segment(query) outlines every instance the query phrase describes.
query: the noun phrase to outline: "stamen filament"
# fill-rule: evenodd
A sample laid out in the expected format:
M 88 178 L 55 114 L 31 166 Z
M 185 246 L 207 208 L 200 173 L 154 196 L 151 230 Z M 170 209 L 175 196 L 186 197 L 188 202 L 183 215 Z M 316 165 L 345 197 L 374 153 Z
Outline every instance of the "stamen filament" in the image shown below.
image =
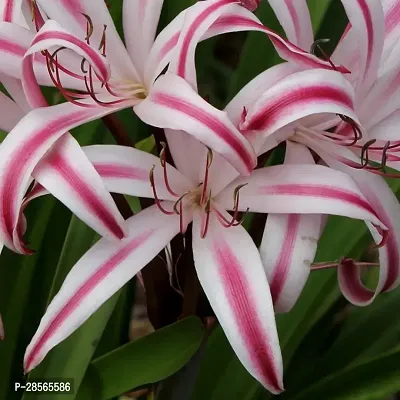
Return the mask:
M 321 270 L 325 269 L 336 268 L 346 260 L 344 259 L 343 260 L 339 260 L 338 262 L 315 263 L 311 264 L 311 269 L 312 271 Z M 362 267 L 379 267 L 379 263 L 367 262 L 355 262 L 355 265 Z M 347 260 L 349 260 L 349 259 L 345 259 Z
M 167 171 L 166 152 L 166 144 L 165 142 L 161 142 L 162 149 L 160 153 L 160 162 L 163 169 L 164 179 L 165 184 L 167 189 L 170 194 L 176 197 L 179 197 L 179 194 L 174 191 L 171 187 L 169 183 L 168 175 Z
M 162 213 L 163 213 L 167 215 L 173 215 L 174 213 L 174 211 L 169 211 L 163 208 L 162 204 L 157 195 L 155 184 L 154 175 L 155 164 L 153 166 L 149 173 L 149 178 L 152 189 L 155 202 L 155 203 Z
M 87 22 L 86 31 L 86 35 L 85 40 L 88 45 L 90 44 L 90 38 L 93 34 L 94 30 L 94 28 L 92 20 L 88 14 L 82 13 L 82 14 L 85 18 Z
M 202 205 L 205 203 L 206 199 L 206 195 L 208 186 L 209 170 L 211 166 L 213 159 L 213 153 L 211 149 L 209 148 L 208 148 L 206 164 L 205 174 L 203 184 L 203 188 L 200 203 Z
M 201 234 L 201 238 L 203 239 L 205 238 L 208 231 L 209 226 L 209 222 L 211 209 L 211 190 L 206 204 L 205 211 L 206 215 L 205 220 L 205 222 L 202 228 Z

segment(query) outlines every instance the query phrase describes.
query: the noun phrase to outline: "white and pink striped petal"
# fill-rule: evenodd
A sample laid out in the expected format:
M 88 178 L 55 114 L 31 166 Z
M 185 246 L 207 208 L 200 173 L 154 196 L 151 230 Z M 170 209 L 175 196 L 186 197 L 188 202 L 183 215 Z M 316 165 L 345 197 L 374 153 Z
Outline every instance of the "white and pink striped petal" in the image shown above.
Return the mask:
M 201 226 L 201 216 L 197 215 L 194 220 L 193 227 L 193 250 L 195 266 L 199 280 L 218 319 L 230 343 L 238 357 L 247 370 L 272 393 L 279 393 L 284 389 L 282 380 L 283 368 L 272 302 L 268 284 L 258 251 L 251 238 L 242 226 L 228 229 L 222 227 L 215 215 L 211 215 L 208 233 L 204 239 L 200 238 Z
M 348 16 L 351 27 L 352 34 L 357 43 L 358 61 L 358 70 L 357 93 L 358 99 L 362 99 L 375 80 L 377 76 L 383 49 L 384 37 L 384 16 L 382 6 L 380 1 L 372 0 L 341 0 Z
M 66 132 L 74 127 L 113 112 L 115 108 L 105 107 L 97 107 L 92 102 L 86 101 L 94 107 L 84 108 L 65 103 L 58 105 L 34 110 L 23 118 L 7 136 L 0 147 L 0 190 L 2 194 L 0 204 L 0 234 L 1 240 L 8 248 L 22 252 L 27 251 L 19 240 L 16 228 L 18 223 L 19 211 L 23 197 L 29 185 L 31 173 L 40 160 L 56 141 Z
M 385 36 L 383 53 L 382 58 L 383 64 L 391 54 L 394 47 L 398 45 L 398 41 L 400 34 L 400 0 L 381 0 L 382 5 L 384 14 L 385 22 Z
M 37 366 L 51 349 L 71 334 L 80 326 L 105 302 L 157 255 L 179 231 L 179 217 L 175 215 L 167 216 L 161 213 L 155 205 L 126 220 L 126 227 L 129 232 L 129 236 L 121 241 L 114 243 L 103 238 L 85 254 L 76 264 L 66 278 L 58 294 L 54 297 L 41 321 L 38 329 L 28 347 L 25 354 L 24 365 L 25 372 L 28 372 Z
M 310 266 L 314 259 L 320 234 L 322 215 L 310 214 L 306 215 L 294 214 L 269 214 L 267 220 L 260 249 L 260 253 L 267 276 L 270 284 L 270 288 L 275 310 L 277 312 L 288 312 L 293 307 L 301 293 L 305 285 L 310 272 Z
M 339 215 L 369 221 L 386 229 L 385 224 L 380 220 L 372 206 L 364 196 L 352 178 L 348 174 L 318 165 L 279 165 L 255 170 L 249 178 L 238 178 L 227 187 L 217 196 L 216 201 L 226 209 L 232 209 L 232 193 L 237 186 L 246 184 L 240 191 L 239 210 L 244 211 L 248 208 L 253 212 L 284 214 L 318 214 Z
M 314 259 L 321 230 L 323 215 L 314 214 L 305 215 L 295 214 L 269 214 L 267 219 L 260 249 L 260 253 L 269 282 L 275 310 L 279 312 L 287 312 L 294 306 L 306 282 L 310 272 L 310 266 Z M 285 164 L 289 165 L 304 164 L 314 164 L 314 160 L 310 152 L 305 146 L 288 141 L 286 145 Z
M 224 157 L 240 172 L 248 175 L 256 164 L 256 158 L 251 144 L 233 125 L 225 113 L 216 109 L 199 96 L 184 79 L 169 73 L 157 79 L 147 98 L 133 108 L 136 113 L 144 122 L 154 126 L 176 130 L 183 130 L 197 138 L 201 142 Z
M 340 74 L 334 71 L 320 70 L 314 69 L 295 73 L 285 78 L 264 93 L 254 105 L 248 111 L 240 127 L 246 131 L 262 131 L 263 136 L 268 136 L 283 127 L 302 118 L 312 115 L 325 113 L 340 114 L 345 115 L 357 122 L 358 119 L 354 111 L 354 91 L 350 83 Z
M 154 41 L 163 3 L 164 0 L 123 0 L 123 23 L 125 43 L 129 54 L 137 71 L 143 80 L 144 78 L 146 61 Z
M 88 225 L 105 237 L 122 239 L 125 235 L 123 228 L 123 220 L 109 192 L 98 174 L 75 139 L 70 135 L 64 135 L 42 159 L 31 174 L 35 180 L 68 207 L 71 211 Z
M 106 51 L 107 59 L 112 67 L 114 73 L 121 78 L 135 81 L 139 81 L 139 76 L 134 66 L 122 41 L 117 32 L 110 14 L 104 0 L 36 0 L 38 4 L 47 15 L 51 19 L 58 22 L 62 27 L 70 32 L 79 39 L 82 40 L 86 39 L 88 28 L 88 21 L 84 14 L 90 18 L 93 29 L 92 35 L 90 37 L 90 44 L 96 50 L 99 46 L 104 32 L 106 36 Z
M 333 168 L 343 171 L 351 176 L 378 217 L 385 225 L 388 230 L 385 234 L 385 238 L 382 236 L 383 232 L 374 225 L 368 223 L 368 226 L 374 239 L 379 246 L 380 275 L 378 284 L 374 292 L 361 289 L 355 278 L 358 271 L 358 267 L 351 268 L 348 276 L 344 274 L 344 293 L 348 299 L 356 304 L 363 305 L 371 303 L 379 292 L 389 291 L 397 287 L 400 282 L 400 220 L 398 217 L 400 214 L 400 205 L 392 191 L 383 178 L 365 171 L 352 168 L 338 161 L 327 152 L 326 149 L 318 149 L 318 152 L 327 164 Z M 356 156 L 351 153 L 348 149 L 341 148 L 344 157 L 357 161 Z M 354 286 L 354 291 L 345 289 L 349 284 Z M 341 273 L 345 272 L 345 265 L 340 271 Z M 361 295 L 362 290 L 365 294 Z M 368 297 L 365 293 L 369 293 Z
M 5 22 L 9 22 L 19 24 L 23 21 L 22 12 L 22 4 L 23 0 L 0 0 L 0 20 Z
M 154 181 L 157 193 L 157 197 L 161 200 L 168 200 L 175 201 L 178 199 L 170 193 L 165 184 L 165 171 L 161 166 L 160 159 L 153 155 L 136 149 L 122 146 L 110 145 L 95 145 L 82 148 L 84 153 L 103 180 L 107 188 L 111 192 L 125 194 L 140 197 L 153 198 L 153 191 L 151 187 L 149 178 L 150 170 L 153 170 Z M 172 190 L 180 195 L 194 187 L 193 183 L 188 181 L 186 177 L 173 167 L 166 163 L 167 169 L 167 175 L 168 183 Z
M 238 5 L 232 0 L 211 0 L 204 2 L 200 2 L 189 9 L 185 16 L 185 22 L 177 46 L 176 52 L 171 62 L 169 70 L 184 78 L 194 87 L 196 87 L 196 77 L 194 57 L 196 45 L 204 37 L 208 37 L 228 32 L 232 32 L 242 30 L 257 30 L 266 34 L 270 38 L 278 53 L 282 58 L 295 63 L 301 66 L 308 67 L 332 69 L 328 62 L 319 59 L 307 51 L 305 51 L 287 41 L 274 32 L 265 27 L 251 12 Z M 344 70 L 341 72 L 348 72 Z
M 306 0 L 268 0 L 286 34 L 289 41 L 298 46 L 304 50 L 308 51 L 314 41 L 314 38 L 310 16 Z

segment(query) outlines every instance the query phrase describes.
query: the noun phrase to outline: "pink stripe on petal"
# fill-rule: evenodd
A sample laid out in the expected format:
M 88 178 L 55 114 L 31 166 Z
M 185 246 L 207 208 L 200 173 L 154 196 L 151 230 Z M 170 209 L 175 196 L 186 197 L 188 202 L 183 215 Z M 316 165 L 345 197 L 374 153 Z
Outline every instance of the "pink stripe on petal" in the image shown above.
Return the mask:
M 372 18 L 369 7 L 368 6 L 366 2 L 366 0 L 357 0 L 359 5 L 361 9 L 365 20 L 367 31 L 367 37 L 368 47 L 367 54 L 366 67 L 366 71 L 369 69 L 371 62 L 373 52 L 374 44 L 374 35 Z
M 65 9 L 70 13 L 68 14 L 74 15 L 78 21 L 82 23 L 85 19 L 81 18 L 83 13 L 85 13 L 85 9 L 84 8 L 79 0 L 60 0 L 60 1 Z
M 339 265 L 338 269 L 339 281 L 343 292 L 348 293 L 353 300 L 361 304 L 370 302 L 370 301 L 374 295 L 372 291 L 364 287 L 360 278 L 360 267 L 355 264 L 351 261 L 347 261 L 344 265 Z
M 120 239 L 124 238 L 124 233 L 116 220 L 105 204 L 99 201 L 98 197 L 88 186 L 69 164 L 68 160 L 62 157 L 61 153 L 54 153 L 49 161 L 55 170 L 63 179 L 63 183 L 67 183 L 70 187 L 80 198 L 86 206 L 88 210 L 100 220 L 102 221 L 109 231 L 113 232 L 116 237 Z
M 107 278 L 108 275 L 135 250 L 146 242 L 155 230 L 151 230 L 137 237 L 131 241 L 124 247 L 102 264 L 93 275 L 91 275 L 87 281 L 83 283 L 79 289 L 75 293 L 65 304 L 54 317 L 35 344 L 25 361 L 24 366 L 25 371 L 29 371 L 31 366 L 40 352 L 43 345 L 58 331 L 62 326 L 63 321 L 67 319 L 79 306 L 80 303 L 85 297 L 90 296 L 91 291 L 98 285 Z
M 387 35 L 391 33 L 400 23 L 400 2 L 398 1 L 396 2 L 395 2 L 391 9 L 386 13 L 385 18 L 385 34 Z
M 249 18 L 235 15 L 229 15 L 227 14 L 220 17 L 210 28 L 217 28 L 223 30 L 232 30 L 232 26 L 252 29 L 257 31 L 264 32 L 269 38 L 277 50 L 279 50 L 285 57 L 288 61 L 294 61 L 306 66 L 332 70 L 332 66 L 328 62 L 314 56 L 282 38 L 282 37 L 272 30 L 257 22 Z M 336 67 L 336 71 L 343 73 L 349 73 L 350 71 L 341 65 Z
M 106 164 L 94 163 L 93 165 L 94 167 L 101 177 L 106 178 L 128 178 L 136 180 L 145 181 L 149 181 L 149 171 L 144 169 L 132 167 L 115 165 L 111 164 Z
M 24 47 L 13 42 L 9 41 L 5 39 L 0 39 L 0 50 L 17 56 L 23 57 L 27 49 Z
M 178 32 L 169 39 L 162 48 L 158 54 L 158 62 L 159 62 L 177 45 L 179 38 L 180 32 Z
M 295 34 L 298 41 L 301 35 L 301 28 L 299 19 L 295 8 L 293 2 L 293 0 L 285 0 L 285 2 L 293 22 L 294 30 L 295 28 Z
M 387 257 L 388 273 L 386 281 L 382 290 L 383 292 L 388 290 L 395 284 L 400 273 L 400 257 L 399 253 L 398 244 L 394 233 L 395 229 L 392 222 L 390 217 L 382 205 L 381 201 L 377 198 L 373 203 L 374 210 L 381 220 L 387 227 L 389 230 L 389 234 L 385 245 L 383 249 L 385 249 Z M 368 196 L 372 196 L 371 192 Z
M 260 193 L 271 195 L 281 195 L 313 197 L 333 199 L 339 200 L 345 203 L 349 203 L 367 211 L 376 216 L 377 214 L 370 204 L 364 199 L 357 195 L 351 192 L 340 189 L 335 189 L 331 187 L 323 185 L 293 184 L 283 184 L 281 185 L 277 185 L 260 188 Z
M 274 368 L 275 363 L 272 350 L 269 346 L 269 339 L 266 335 L 260 322 L 260 316 L 255 313 L 256 307 L 255 302 L 251 297 L 251 291 L 246 277 L 242 272 L 237 259 L 225 241 L 219 240 L 214 245 L 214 250 L 217 262 L 224 287 L 225 295 L 229 302 L 238 326 L 238 332 L 243 338 L 251 360 L 258 372 L 277 392 L 281 391 L 280 383 L 278 378 L 279 374 Z
M 3 223 L 11 241 L 13 236 L 12 233 L 17 222 L 18 214 L 13 206 L 17 202 L 17 198 L 19 191 L 19 187 L 23 178 L 25 170 L 25 166 L 36 156 L 36 150 L 42 146 L 52 135 L 54 131 L 62 130 L 64 126 L 69 127 L 74 121 L 79 122 L 87 116 L 86 110 L 80 110 L 73 113 L 71 113 L 48 123 L 46 127 L 41 128 L 34 132 L 31 138 L 21 144 L 18 150 L 14 152 L 13 156 L 4 172 L 2 179 L 0 192 L 2 193 L 0 200 L 3 213 Z
M 5 2 L 5 4 L 3 14 L 3 21 L 6 22 L 13 22 L 12 20 L 13 16 L 14 0 L 4 0 Z
M 210 6 L 198 14 L 196 18 L 192 23 L 183 41 L 179 58 L 177 69 L 177 74 L 183 78 L 185 78 L 185 73 L 186 61 L 191 41 L 192 41 L 196 31 L 203 22 L 209 16 L 214 12 L 225 5 L 235 3 L 235 0 L 221 0 Z
M 183 113 L 206 126 L 210 129 L 234 150 L 240 157 L 248 168 L 250 170 L 254 168 L 252 157 L 246 150 L 238 139 L 232 135 L 231 131 L 222 123 L 218 119 L 214 118 L 200 108 L 186 101 L 168 94 L 160 93 L 155 93 L 153 96 L 153 102 Z
M 286 235 L 282 246 L 277 265 L 275 266 L 273 275 L 270 286 L 271 294 L 274 304 L 278 301 L 279 297 L 282 292 L 289 271 L 289 267 L 292 260 L 293 252 L 295 247 L 296 239 L 300 223 L 300 215 L 296 214 L 292 214 L 288 216 L 286 231 Z
M 326 101 L 334 102 L 345 106 L 352 109 L 353 107 L 353 100 L 345 92 L 336 88 L 327 86 L 311 86 L 298 89 L 294 89 L 283 96 L 281 94 L 277 99 L 271 98 L 270 100 L 263 108 L 252 117 L 245 126 L 246 130 L 261 130 L 265 129 L 279 119 L 282 113 L 286 113 L 289 106 L 293 106 L 297 107 L 302 104 L 315 102 Z

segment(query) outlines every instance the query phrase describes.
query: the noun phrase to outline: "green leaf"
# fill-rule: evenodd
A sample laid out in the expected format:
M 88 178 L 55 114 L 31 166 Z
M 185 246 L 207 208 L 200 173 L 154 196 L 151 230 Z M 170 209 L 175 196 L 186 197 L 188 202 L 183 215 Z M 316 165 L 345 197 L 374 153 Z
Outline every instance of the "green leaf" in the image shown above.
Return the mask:
M 201 344 L 204 335 L 202 323 L 198 318 L 189 317 L 121 347 L 93 361 L 83 382 L 78 398 L 87 400 L 91 399 L 106 400 L 139 386 L 160 381 L 173 374 L 189 361 Z M 94 387 L 99 388 L 99 392 L 94 396 L 89 395 Z
M 329 400 L 379 400 L 400 390 L 400 346 L 398 346 L 390 352 L 375 358 L 369 359 L 327 376 L 307 389 L 302 391 L 290 398 L 290 400 L 324 399 L 329 397 Z
M 4 249 L 1 259 L 0 282 L 0 309 L 2 313 L 5 330 L 6 339 L 0 343 L 0 398 L 9 399 L 15 398 L 14 388 L 12 382 L 21 380 L 22 374 L 22 360 L 20 360 L 17 370 L 13 371 L 12 365 L 24 323 L 23 316 L 29 306 L 28 299 L 31 291 L 34 274 L 41 274 L 39 262 L 40 251 L 31 256 L 23 256 L 13 253 L 7 249 Z M 56 201 L 49 197 L 44 199 L 36 200 L 29 206 L 26 212 L 26 216 L 28 221 L 28 229 L 27 240 L 31 243 L 30 247 L 34 249 L 40 249 L 45 233 L 51 217 L 55 202 Z M 37 293 L 38 297 L 42 293 Z
M 320 371 L 326 373 L 337 371 L 349 364 L 357 363 L 361 359 L 378 355 L 380 352 L 388 350 L 393 345 L 397 344 L 400 336 L 400 323 L 398 317 L 398 305 L 400 301 L 400 291 L 397 290 L 387 294 L 382 295 L 370 306 L 363 308 L 355 308 L 346 321 L 346 328 L 335 342 L 328 352 L 321 360 Z
M 158 30 L 159 31 L 167 25 L 182 11 L 187 8 L 196 3 L 196 0 L 178 0 L 180 1 L 172 0 L 164 0 L 163 7 L 160 19 Z
M 308 0 L 307 2 L 310 13 L 313 29 L 314 32 L 317 32 L 321 25 L 330 5 L 332 2 L 332 0 Z
M 239 399 L 244 399 L 250 388 L 257 384 L 255 380 L 251 376 L 245 369 L 240 362 L 233 351 L 221 327 L 218 325 L 208 339 L 205 354 L 203 359 L 200 373 L 191 400 L 209 400 L 230 399 L 234 400 Z
M 141 150 L 145 152 L 152 153 L 155 148 L 155 139 L 153 135 L 150 136 L 138 142 L 135 147 L 139 150 Z

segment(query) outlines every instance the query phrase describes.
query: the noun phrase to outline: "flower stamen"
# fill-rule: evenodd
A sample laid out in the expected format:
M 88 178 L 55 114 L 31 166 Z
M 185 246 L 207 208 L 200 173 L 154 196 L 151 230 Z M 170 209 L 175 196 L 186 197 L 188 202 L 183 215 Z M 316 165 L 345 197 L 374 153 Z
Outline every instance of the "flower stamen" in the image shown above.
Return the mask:
M 153 198 L 154 196 L 155 203 L 162 213 L 166 214 L 167 215 L 173 215 L 174 213 L 174 211 L 169 211 L 165 209 L 162 205 L 160 200 L 158 197 L 155 185 L 154 174 L 155 165 L 154 164 L 149 173 L 149 178 L 153 193 Z
M 160 153 L 160 159 L 161 167 L 163 168 L 164 178 L 165 184 L 167 189 L 170 194 L 176 197 L 179 197 L 179 193 L 178 195 L 171 187 L 169 183 L 168 175 L 167 171 L 166 152 L 166 148 L 167 146 L 165 142 L 161 142 L 160 144 L 162 147 L 162 149 Z
M 208 231 L 209 226 L 209 222 L 211 209 L 211 191 L 210 191 L 207 202 L 205 208 L 205 220 L 201 230 L 201 237 L 203 240 L 206 236 Z
M 103 56 L 105 57 L 106 55 L 106 33 L 107 25 L 104 25 L 103 27 L 103 31 L 99 46 L 99 51 L 101 51 Z
M 94 26 L 92 20 L 88 14 L 82 13 L 82 14 L 85 18 L 87 22 L 86 27 L 86 35 L 85 40 L 88 45 L 90 45 L 90 39 L 93 34 L 94 30 Z
M 204 175 L 203 188 L 200 203 L 200 205 L 203 205 L 205 203 L 206 199 L 206 195 L 208 187 L 209 170 L 213 161 L 213 153 L 211 149 L 210 148 L 206 148 L 208 149 L 206 162 L 205 177 Z
M 355 262 L 353 259 L 347 258 L 342 257 L 342 258 L 335 262 L 329 262 L 315 263 L 311 264 L 311 270 L 313 271 L 327 269 L 336 268 L 340 265 L 345 265 L 350 262 L 360 267 L 379 267 L 379 263 L 367 262 Z

